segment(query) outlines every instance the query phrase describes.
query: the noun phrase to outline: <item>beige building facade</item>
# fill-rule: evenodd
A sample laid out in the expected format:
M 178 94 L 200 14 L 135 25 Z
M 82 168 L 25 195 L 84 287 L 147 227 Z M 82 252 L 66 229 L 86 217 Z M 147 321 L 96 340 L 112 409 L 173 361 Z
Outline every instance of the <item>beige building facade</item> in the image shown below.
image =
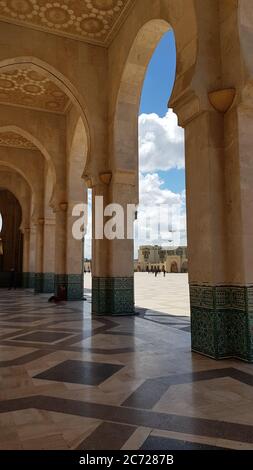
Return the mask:
M 186 176 L 189 276 L 190 283 L 193 350 L 215 358 L 234 357 L 248 361 L 253 361 L 253 220 L 252 216 L 253 186 L 252 132 L 253 118 L 253 26 L 252 3 L 248 0 L 95 0 L 85 1 L 50 3 L 46 0 L 2 0 L 0 6 L 0 189 L 12 194 L 13 212 L 23 212 L 19 228 L 22 238 L 22 270 L 23 287 L 34 287 L 36 292 L 65 292 L 66 299 L 73 300 L 82 298 L 83 282 L 83 241 L 72 236 L 73 207 L 86 201 L 87 188 L 91 188 L 93 197 L 102 195 L 106 204 L 115 203 L 124 206 L 138 203 L 138 111 L 143 82 L 150 58 L 163 34 L 172 27 L 175 35 L 177 50 L 177 68 L 174 89 L 169 105 L 178 116 L 179 123 L 185 130 Z M 110 239 L 94 237 L 92 249 L 92 312 L 99 315 L 134 314 L 134 288 L 133 239 Z M 4 258 L 1 262 L 3 272 L 8 269 Z M 4 215 L 3 225 L 8 224 Z
M 138 259 L 135 263 L 135 271 L 139 272 L 148 271 L 152 271 L 156 270 L 165 271 L 168 273 L 184 273 L 188 272 L 188 268 L 187 247 L 180 246 L 176 248 L 170 247 L 164 247 L 156 245 L 147 245 L 145 246 L 141 246 L 138 251 Z

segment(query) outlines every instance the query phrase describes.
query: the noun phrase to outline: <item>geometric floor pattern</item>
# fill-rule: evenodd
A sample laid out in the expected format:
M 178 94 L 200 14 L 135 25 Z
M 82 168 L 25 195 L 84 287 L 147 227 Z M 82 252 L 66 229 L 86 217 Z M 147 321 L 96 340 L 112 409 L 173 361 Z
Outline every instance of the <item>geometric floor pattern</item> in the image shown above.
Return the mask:
M 217 361 L 192 353 L 190 349 L 190 328 L 189 317 L 170 315 L 154 310 L 137 309 L 137 315 L 132 317 L 91 317 L 90 298 L 83 302 L 72 302 L 55 305 L 48 303 L 47 296 L 34 294 L 20 290 L 15 292 L 0 290 L 0 449 L 37 449 L 128 450 L 227 449 L 253 449 L 253 366 L 236 360 Z

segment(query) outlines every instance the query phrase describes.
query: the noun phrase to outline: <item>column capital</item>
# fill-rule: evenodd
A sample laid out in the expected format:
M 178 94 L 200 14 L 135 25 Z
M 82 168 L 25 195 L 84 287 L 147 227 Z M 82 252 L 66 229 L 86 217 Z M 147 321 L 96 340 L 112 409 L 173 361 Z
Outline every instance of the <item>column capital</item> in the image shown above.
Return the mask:
M 103 185 L 109 186 L 112 180 L 113 175 L 112 171 L 108 170 L 104 170 L 106 171 L 100 171 L 99 173 L 91 175 L 92 174 L 83 174 L 83 178 L 88 189 L 92 189 L 94 187 L 102 184 Z
M 113 174 L 112 180 L 113 184 L 115 184 L 126 185 L 135 187 L 136 186 L 136 182 L 137 176 L 138 175 L 137 170 L 119 169 L 117 169 Z
M 187 90 L 183 94 L 169 102 L 168 106 L 172 108 L 174 113 L 178 116 L 178 125 L 184 128 L 187 124 L 198 116 L 203 112 L 200 105 L 200 101 L 197 95 L 191 90 Z
M 53 202 L 52 207 L 54 213 L 59 212 L 67 212 L 68 208 L 68 202 L 64 201 L 60 202 L 54 203 Z M 48 222 L 49 225 L 51 225 L 55 223 L 54 219 L 51 219 L 49 218 L 44 220 L 46 220 L 45 224 L 46 223 Z

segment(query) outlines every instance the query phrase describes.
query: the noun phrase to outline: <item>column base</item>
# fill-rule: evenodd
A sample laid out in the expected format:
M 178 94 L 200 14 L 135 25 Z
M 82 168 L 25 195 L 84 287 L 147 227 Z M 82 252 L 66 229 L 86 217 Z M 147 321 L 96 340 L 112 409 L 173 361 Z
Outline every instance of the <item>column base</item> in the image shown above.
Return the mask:
M 92 277 L 92 313 L 98 315 L 110 316 L 117 315 L 135 315 L 134 306 L 134 281 L 133 277 L 128 278 L 96 277 Z
M 191 313 L 192 350 L 215 359 L 235 358 L 249 362 L 253 362 L 253 286 L 210 286 L 190 285 Z
M 54 292 L 54 273 L 35 273 L 35 280 L 34 287 L 35 293 L 49 293 L 49 294 Z
M 35 285 L 35 273 L 29 272 L 24 272 L 22 275 L 22 287 L 28 289 L 34 289 Z
M 55 274 L 55 294 L 63 300 L 76 301 L 83 299 L 83 274 Z

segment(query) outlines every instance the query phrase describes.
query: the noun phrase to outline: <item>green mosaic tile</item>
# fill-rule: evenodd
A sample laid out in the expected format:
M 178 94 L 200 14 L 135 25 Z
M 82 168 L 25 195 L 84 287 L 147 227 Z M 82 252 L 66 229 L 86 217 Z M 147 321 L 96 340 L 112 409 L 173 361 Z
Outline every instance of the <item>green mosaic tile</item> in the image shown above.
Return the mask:
M 134 282 L 133 278 L 98 278 L 94 277 L 92 280 L 92 313 L 99 315 L 130 315 L 134 314 Z
M 35 273 L 30 272 L 26 272 L 22 274 L 22 284 L 23 288 L 30 289 L 34 289 L 35 285 Z
M 66 293 L 66 300 L 73 301 L 83 300 L 83 275 L 81 274 L 57 274 L 59 275 L 55 275 L 55 294 L 59 296 L 59 289 L 63 287 L 65 289 Z
M 253 288 L 240 286 L 219 286 L 209 287 L 208 294 L 208 299 L 211 291 L 213 299 L 206 302 L 206 294 L 202 294 L 207 291 L 207 286 L 190 286 L 192 337 L 192 349 L 197 352 L 219 359 L 227 357 L 233 357 L 244 360 L 249 362 L 253 362 L 253 311 L 252 307 L 253 295 Z M 196 304 L 199 300 L 199 305 Z
M 55 276 L 54 273 L 35 273 L 35 277 L 34 286 L 35 293 L 53 293 L 54 291 L 54 280 Z

